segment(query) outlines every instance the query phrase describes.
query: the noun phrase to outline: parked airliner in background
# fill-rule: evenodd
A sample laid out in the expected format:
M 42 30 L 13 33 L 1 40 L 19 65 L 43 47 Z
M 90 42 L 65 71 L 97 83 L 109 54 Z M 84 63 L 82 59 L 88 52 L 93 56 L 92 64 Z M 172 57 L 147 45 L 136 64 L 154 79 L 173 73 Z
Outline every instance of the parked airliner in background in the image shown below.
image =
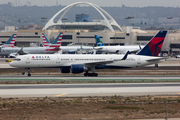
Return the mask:
M 93 47 L 89 46 L 84 46 L 79 45 L 75 46 L 61 46 L 60 48 L 62 51 L 62 53 L 71 53 L 69 54 L 73 53 L 74 54 L 78 51 L 85 51 L 92 52 L 93 51 Z M 61 41 L 57 41 L 59 40 L 55 39 L 52 44 L 50 43 L 46 36 L 42 33 L 43 42 L 44 46 L 54 45 L 55 44 L 61 44 Z M 63 34 L 63 32 L 62 32 L 58 35 Z
M 98 35 L 95 35 L 96 45 L 97 46 L 93 48 L 96 50 L 104 53 L 115 53 L 124 54 L 128 51 L 132 53 L 136 53 L 144 47 L 145 46 L 135 45 L 121 46 L 105 46 L 101 40 L 100 39 Z
M 8 47 L 2 48 L 1 47 L 0 56 L 17 57 L 17 55 L 32 54 L 52 54 L 57 52 L 58 51 L 59 51 L 60 44 L 52 44 L 46 47 L 16 47 L 12 48 Z M 63 35 L 59 34 L 56 39 L 58 39 L 58 41 L 61 41 L 62 40 L 62 36 Z
M 99 76 L 97 75 L 99 74 L 95 73 L 95 69 L 101 69 L 105 68 L 116 69 L 125 68 L 140 67 L 161 62 L 167 58 L 161 57 L 157 57 L 159 53 L 165 38 L 167 31 L 159 31 L 156 36 L 151 39 L 151 40 L 139 53 L 131 55 L 128 55 L 128 51 L 125 55 L 117 54 L 108 55 L 104 54 L 87 54 L 76 54 L 72 55 L 66 54 L 31 54 L 19 56 L 13 60 L 10 64 L 10 66 L 15 67 L 22 67 L 28 69 L 28 76 L 31 76 L 30 72 L 30 68 L 38 67 L 51 68 L 59 68 L 62 73 L 81 73 L 85 72 L 83 76 Z M 91 69 L 92 73 L 88 73 Z
M 0 46 L 0 48 L 5 47 L 14 47 L 15 42 L 17 34 L 13 34 L 4 45 Z
M 61 46 L 61 42 L 63 34 L 63 32 L 60 32 L 59 34 L 53 42 L 52 44 L 50 42 L 47 38 L 44 33 L 42 33 L 43 43 L 45 47 L 52 45 L 59 45 Z M 60 36 L 61 39 L 59 39 Z

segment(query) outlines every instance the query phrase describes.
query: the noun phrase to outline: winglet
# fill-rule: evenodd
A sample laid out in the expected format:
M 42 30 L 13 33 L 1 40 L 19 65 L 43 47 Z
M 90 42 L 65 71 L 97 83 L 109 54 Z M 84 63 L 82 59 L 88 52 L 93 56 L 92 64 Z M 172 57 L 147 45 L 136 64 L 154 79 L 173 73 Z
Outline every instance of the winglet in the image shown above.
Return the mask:
M 127 52 L 121 60 L 126 60 L 129 53 L 129 51 L 127 51 Z
M 20 50 L 17 52 L 19 55 L 23 55 L 28 54 L 24 52 L 23 49 L 24 46 L 22 46 Z

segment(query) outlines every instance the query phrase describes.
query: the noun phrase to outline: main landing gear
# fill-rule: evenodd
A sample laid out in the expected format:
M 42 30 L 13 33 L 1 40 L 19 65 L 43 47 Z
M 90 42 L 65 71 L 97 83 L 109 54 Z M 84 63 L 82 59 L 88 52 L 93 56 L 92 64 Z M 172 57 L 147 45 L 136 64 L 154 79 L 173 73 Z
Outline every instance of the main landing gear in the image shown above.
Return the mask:
M 92 73 L 88 73 L 88 69 L 86 72 L 85 74 L 84 72 L 84 76 L 93 76 L 97 77 L 98 75 L 99 74 L 95 73 L 95 67 L 92 67 L 91 69 Z
M 84 76 L 93 76 L 97 77 L 99 75 L 96 73 L 84 73 Z
M 30 68 L 25 68 L 27 71 L 29 78 L 31 76 L 30 72 Z M 26 72 L 21 72 L 22 75 L 26 74 L 24 73 Z

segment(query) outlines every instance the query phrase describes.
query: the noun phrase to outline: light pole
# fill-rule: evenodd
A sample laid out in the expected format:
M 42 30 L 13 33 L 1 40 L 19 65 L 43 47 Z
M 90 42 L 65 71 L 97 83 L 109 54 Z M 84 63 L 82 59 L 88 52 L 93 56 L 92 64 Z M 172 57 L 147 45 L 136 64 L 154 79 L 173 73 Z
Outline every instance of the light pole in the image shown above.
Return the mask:
M 48 18 L 44 17 L 41 17 L 42 21 L 41 19 L 41 22 L 44 22 L 44 26 L 45 26 L 46 20 Z M 44 30 L 44 35 L 45 33 L 45 28 Z
M 133 19 L 135 17 L 129 16 L 124 19 L 128 20 L 130 23 L 130 19 Z
M 79 21 L 78 23 L 78 33 L 77 31 L 78 39 L 78 46 L 79 44 L 79 34 L 80 36 L 79 27 Z
M 63 28 L 65 31 L 65 22 L 67 22 L 68 18 L 62 18 L 62 20 L 64 24 L 64 28 Z
M 172 18 L 174 17 L 167 17 L 169 24 L 169 30 L 170 28 L 170 20 L 174 19 Z
M 135 17 L 129 16 L 128 17 L 124 18 L 129 21 L 130 24 L 130 19 L 133 19 Z M 128 33 L 130 34 L 128 35 L 130 39 L 130 42 L 129 42 L 131 45 L 131 37 L 132 33 Z M 134 28 L 134 23 L 132 21 L 131 23 Z

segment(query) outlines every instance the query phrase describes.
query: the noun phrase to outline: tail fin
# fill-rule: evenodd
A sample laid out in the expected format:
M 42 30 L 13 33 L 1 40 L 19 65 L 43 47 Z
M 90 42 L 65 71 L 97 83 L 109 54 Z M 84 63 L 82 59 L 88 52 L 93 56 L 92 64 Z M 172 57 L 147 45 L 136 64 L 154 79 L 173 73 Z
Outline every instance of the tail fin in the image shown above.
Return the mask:
M 153 56 L 158 56 L 159 53 L 163 44 L 165 37 L 167 33 L 167 31 L 159 31 L 150 41 L 137 55 Z
M 47 38 L 44 33 L 42 33 L 43 43 L 45 47 L 49 46 L 51 44 Z
M 13 34 L 9 39 L 2 47 L 14 47 L 15 42 L 17 34 Z
M 57 44 L 61 45 L 62 35 L 63 37 L 63 32 L 60 32 L 56 39 L 54 40 L 52 44 Z
M 98 35 L 95 35 L 96 44 L 97 48 L 99 46 L 104 46 L 103 42 L 101 41 Z
M 61 46 L 61 42 L 63 34 L 63 32 L 61 32 L 57 37 L 54 42 L 50 45 L 49 46 L 46 50 L 47 51 L 59 51 L 59 47 Z

